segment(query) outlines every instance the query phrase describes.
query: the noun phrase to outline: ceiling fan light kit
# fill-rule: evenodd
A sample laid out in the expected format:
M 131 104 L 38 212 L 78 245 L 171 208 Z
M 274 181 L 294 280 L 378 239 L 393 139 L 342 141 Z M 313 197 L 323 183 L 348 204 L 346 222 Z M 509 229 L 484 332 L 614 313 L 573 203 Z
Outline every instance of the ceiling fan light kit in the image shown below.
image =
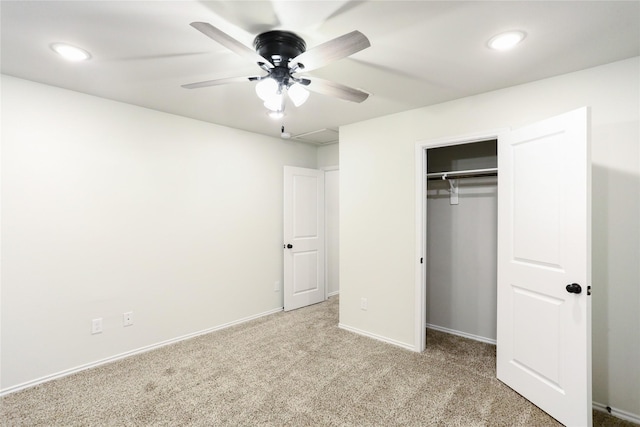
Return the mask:
M 247 58 L 256 63 L 267 74 L 262 76 L 254 76 L 220 79 L 188 84 L 181 87 L 191 89 L 246 81 L 257 82 L 255 87 L 256 93 L 270 111 L 269 115 L 274 118 L 281 118 L 284 113 L 286 98 L 290 99 L 296 107 L 303 105 L 310 95 L 309 90 L 353 102 L 362 102 L 368 97 L 367 93 L 338 83 L 312 78 L 300 77 L 293 74 L 319 68 L 360 51 L 370 46 L 369 40 L 360 32 L 354 31 L 324 43 L 307 51 L 305 41 L 293 32 L 277 30 L 262 33 L 254 38 L 254 51 L 210 24 L 203 22 L 192 22 L 192 26 L 202 33 L 238 54 Z
M 279 82 L 269 76 L 258 81 L 255 87 L 256 92 L 259 98 L 263 100 L 266 108 L 273 111 L 284 111 L 284 92 L 286 92 L 290 100 L 298 107 L 305 103 L 309 96 L 309 92 L 300 84 L 294 81 L 284 82 Z

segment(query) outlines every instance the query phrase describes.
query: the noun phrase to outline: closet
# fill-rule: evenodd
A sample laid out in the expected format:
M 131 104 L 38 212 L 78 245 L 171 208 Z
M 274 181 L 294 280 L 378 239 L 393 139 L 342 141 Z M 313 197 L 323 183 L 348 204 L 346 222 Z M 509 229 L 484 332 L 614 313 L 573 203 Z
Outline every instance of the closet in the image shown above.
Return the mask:
M 416 227 L 416 277 L 415 350 L 422 351 L 431 347 L 424 326 L 483 341 L 496 343 L 496 377 L 564 425 L 588 425 L 592 415 L 591 364 L 591 238 L 591 169 L 589 139 L 589 107 L 584 107 L 514 129 L 504 129 L 417 142 L 415 147 Z
M 486 342 L 496 343 L 497 281 L 497 140 L 484 141 L 427 149 L 427 178 L 426 299 L 426 327 Z

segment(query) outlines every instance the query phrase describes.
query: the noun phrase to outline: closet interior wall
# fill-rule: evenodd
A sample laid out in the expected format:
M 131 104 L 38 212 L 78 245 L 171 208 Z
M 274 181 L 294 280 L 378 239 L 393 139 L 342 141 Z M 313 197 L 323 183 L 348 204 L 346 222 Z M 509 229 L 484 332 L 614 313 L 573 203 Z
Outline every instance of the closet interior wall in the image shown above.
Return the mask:
M 428 179 L 427 184 L 427 255 L 426 264 L 427 327 L 495 344 L 497 303 L 496 296 L 497 272 L 497 176 L 458 178 L 452 183 L 447 179 Z M 497 168 L 497 141 L 492 140 L 437 148 L 427 149 L 427 173 Z M 458 188 L 458 203 L 451 197 L 451 183 Z

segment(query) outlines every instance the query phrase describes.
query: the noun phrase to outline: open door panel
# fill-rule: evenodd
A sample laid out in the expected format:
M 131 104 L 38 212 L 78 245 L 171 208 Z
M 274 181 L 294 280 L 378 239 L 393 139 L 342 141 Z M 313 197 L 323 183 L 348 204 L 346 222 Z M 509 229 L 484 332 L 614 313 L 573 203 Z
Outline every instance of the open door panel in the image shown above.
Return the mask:
M 497 377 L 562 423 L 569 426 L 592 426 L 591 367 L 591 258 L 590 189 L 589 112 L 586 107 L 501 135 L 498 144 L 498 163 L 500 171 L 498 186 L 498 252 Z

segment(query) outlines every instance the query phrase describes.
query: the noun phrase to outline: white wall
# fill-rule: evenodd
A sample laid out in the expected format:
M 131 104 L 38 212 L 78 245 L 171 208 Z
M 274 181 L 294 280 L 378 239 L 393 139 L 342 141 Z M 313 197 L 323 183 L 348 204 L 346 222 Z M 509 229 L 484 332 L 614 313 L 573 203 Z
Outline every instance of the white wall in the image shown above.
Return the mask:
M 400 345 L 414 347 L 414 328 L 416 255 L 414 149 L 417 141 L 475 133 L 506 127 L 515 128 L 587 105 L 592 111 L 593 204 L 593 400 L 640 420 L 640 376 L 637 366 L 640 355 L 640 134 L 640 58 L 632 59 L 519 86 L 345 126 L 340 129 L 340 164 L 341 172 L 340 217 L 341 287 L 340 324 L 347 328 L 383 338 Z M 368 298 L 368 311 L 360 310 L 361 297 Z
M 319 146 L 317 150 L 318 164 L 318 168 L 338 166 L 339 164 L 339 143 Z
M 283 165 L 317 167 L 316 147 L 235 130 L 4 76 L 2 80 L 2 158 L 1 389 L 6 391 L 97 361 L 282 308 L 282 293 L 274 291 L 274 282 L 282 279 L 282 205 Z M 91 318 L 103 317 L 104 333 L 90 335 Z M 134 326 L 122 327 L 122 313 L 134 311 Z

